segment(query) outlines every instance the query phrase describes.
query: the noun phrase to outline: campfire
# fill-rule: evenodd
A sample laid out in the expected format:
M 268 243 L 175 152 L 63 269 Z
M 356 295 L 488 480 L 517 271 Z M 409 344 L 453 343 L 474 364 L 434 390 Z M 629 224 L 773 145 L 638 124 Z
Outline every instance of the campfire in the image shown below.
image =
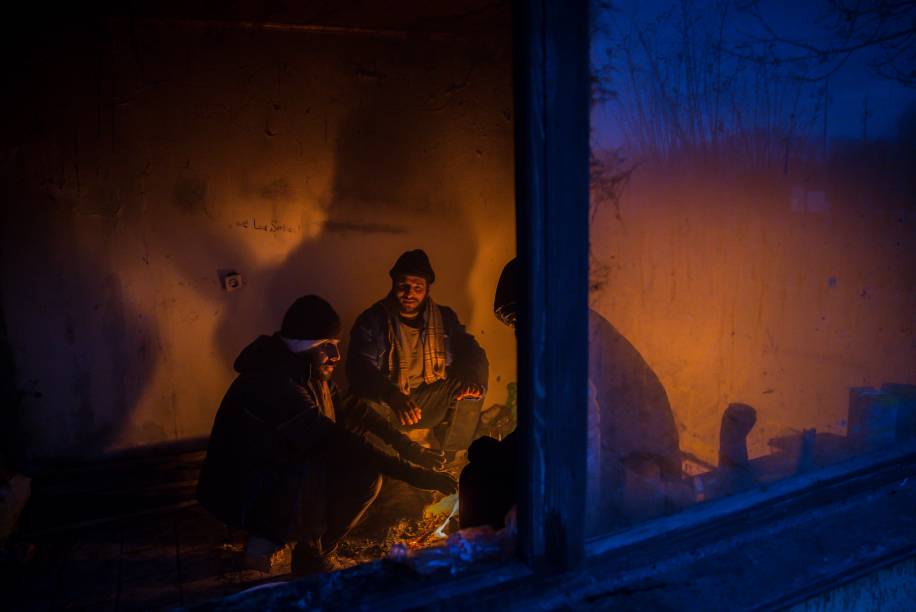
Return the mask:
M 446 539 L 453 531 L 457 530 L 457 517 L 459 506 L 458 494 L 453 494 L 442 498 L 437 502 L 424 508 L 423 516 L 425 521 L 432 521 L 436 526 L 412 541 L 406 543 L 409 548 L 420 548 L 435 544 L 440 540 Z

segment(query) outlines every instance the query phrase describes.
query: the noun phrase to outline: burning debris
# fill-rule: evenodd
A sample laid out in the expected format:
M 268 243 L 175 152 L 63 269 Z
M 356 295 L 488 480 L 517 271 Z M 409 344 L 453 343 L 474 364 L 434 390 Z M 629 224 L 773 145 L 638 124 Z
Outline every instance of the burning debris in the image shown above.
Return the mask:
M 444 535 L 441 530 L 448 521 L 433 533 L 435 540 L 435 546 L 413 547 L 399 543 L 392 546 L 387 556 L 388 560 L 406 565 L 420 574 L 430 574 L 445 570 L 454 574 L 476 561 L 497 558 L 508 558 L 514 553 L 517 533 L 516 513 L 514 507 L 507 516 L 504 529 L 496 530 L 489 525 L 460 529 L 448 536 L 443 543 L 439 534 Z M 454 509 L 457 513 L 457 499 Z
M 468 549 L 468 538 L 480 544 L 480 538 L 490 538 L 499 532 L 487 528 L 471 534 L 470 530 L 460 530 L 458 494 L 445 495 L 419 490 L 392 479 L 386 479 L 382 491 L 363 522 L 338 546 L 337 555 L 341 565 L 349 566 L 384 558 L 414 564 L 413 560 L 430 556 L 420 551 L 455 546 L 464 541 L 463 548 Z M 478 435 L 488 435 L 501 439 L 516 428 L 515 386 L 513 382 L 508 388 L 508 402 L 493 405 L 481 415 Z M 456 478 L 467 464 L 467 453 L 457 453 L 457 457 L 444 468 Z M 480 554 L 465 549 L 464 556 Z M 431 556 L 443 556 L 440 550 Z
M 365 518 L 337 548 L 337 557 L 341 565 L 348 566 L 386 558 L 394 547 L 404 547 L 410 551 L 436 546 L 457 529 L 458 495 L 452 494 L 447 496 L 417 489 L 393 479 L 386 479 L 382 491 Z M 462 460 L 448 464 L 445 470 L 457 477 L 466 462 Z
M 432 533 L 431 538 L 440 539 L 448 537 L 447 530 L 456 523 L 453 522 L 457 514 L 459 507 L 459 502 L 457 494 L 453 494 L 444 498 L 437 504 L 432 507 L 434 510 L 429 510 L 429 514 L 436 516 L 440 514 L 437 510 L 443 507 L 452 506 L 446 518 Z

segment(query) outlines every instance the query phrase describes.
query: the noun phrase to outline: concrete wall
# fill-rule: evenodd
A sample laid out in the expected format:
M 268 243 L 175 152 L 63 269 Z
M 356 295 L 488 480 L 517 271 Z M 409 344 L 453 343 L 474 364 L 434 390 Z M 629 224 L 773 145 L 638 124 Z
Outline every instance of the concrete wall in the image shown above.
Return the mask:
M 490 403 L 505 401 L 507 383 L 515 378 L 514 337 L 492 315 L 492 295 L 501 267 L 514 253 L 511 63 L 508 10 L 440 2 L 418 11 L 380 3 L 329 20 L 349 26 L 388 28 L 383 32 L 263 29 L 168 19 L 109 19 L 28 37 L 12 110 L 14 127 L 5 148 L 11 189 L 2 231 L 3 306 L 22 387 L 30 447 L 40 458 L 78 455 L 207 435 L 219 401 L 233 375 L 232 360 L 257 334 L 274 332 L 291 300 L 305 293 L 320 293 L 338 309 L 347 330 L 358 313 L 389 290 L 388 268 L 404 249 L 426 248 L 438 275 L 433 297 L 455 309 L 487 350 L 491 360 Z M 221 286 L 220 275 L 230 269 L 243 275 L 244 288 L 228 294 Z M 389 31 L 406 25 L 420 29 L 417 35 Z M 416 26 L 417 13 L 438 26 Z
M 916 382 L 916 348 L 913 329 L 916 307 L 916 247 L 913 223 L 912 143 L 836 151 L 830 164 L 792 160 L 788 168 L 753 168 L 740 159 L 703 162 L 699 156 L 663 163 L 644 162 L 634 173 L 616 208 L 610 201 L 600 205 L 591 229 L 596 286 L 592 293 L 593 306 L 633 342 L 659 376 L 668 393 L 679 427 L 682 448 L 715 462 L 720 420 L 728 402 L 746 402 L 758 409 L 758 422 L 749 439 L 751 456 L 768 453 L 768 438 L 809 427 L 845 435 L 849 387 Z

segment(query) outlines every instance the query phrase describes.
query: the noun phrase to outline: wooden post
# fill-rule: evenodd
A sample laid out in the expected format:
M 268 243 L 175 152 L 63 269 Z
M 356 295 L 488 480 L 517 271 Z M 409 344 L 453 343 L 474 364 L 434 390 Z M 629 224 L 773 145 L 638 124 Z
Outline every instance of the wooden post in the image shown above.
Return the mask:
M 519 409 L 518 424 L 523 455 L 519 502 L 519 540 L 522 557 L 535 566 L 552 572 L 574 568 L 583 559 L 587 427 L 588 307 L 588 155 L 589 81 L 588 0 L 519 0 L 514 7 L 515 64 L 516 194 L 518 253 L 523 275 L 523 294 L 528 299 L 522 304 L 518 332 Z

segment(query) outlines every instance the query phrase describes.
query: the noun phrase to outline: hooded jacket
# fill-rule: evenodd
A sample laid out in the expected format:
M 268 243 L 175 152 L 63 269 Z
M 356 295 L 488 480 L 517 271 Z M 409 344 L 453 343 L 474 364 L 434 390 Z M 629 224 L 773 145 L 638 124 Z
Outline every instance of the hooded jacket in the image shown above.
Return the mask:
M 336 414 L 336 423 L 322 413 L 317 395 L 308 382 L 308 367 L 305 361 L 288 350 L 278 336 L 261 336 L 241 352 L 233 366 L 239 374 L 227 391 L 217 412 L 196 494 L 201 505 L 229 525 L 278 542 L 284 542 L 322 535 L 325 523 L 325 483 L 327 462 L 332 460 L 334 447 L 343 434 L 349 445 L 356 439 L 355 451 L 370 459 L 374 453 L 382 452 L 360 438 L 340 433 L 343 428 L 354 434 L 372 431 L 389 443 L 401 434 L 365 404 L 340 392 L 334 383 L 329 383 Z

